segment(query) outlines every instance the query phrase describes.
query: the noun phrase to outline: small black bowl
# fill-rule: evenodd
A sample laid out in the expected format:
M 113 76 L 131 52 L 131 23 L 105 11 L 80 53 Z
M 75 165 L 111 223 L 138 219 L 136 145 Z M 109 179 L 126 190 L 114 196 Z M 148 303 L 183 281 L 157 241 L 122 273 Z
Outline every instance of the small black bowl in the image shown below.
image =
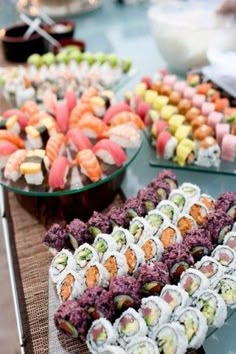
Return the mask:
M 73 38 L 75 30 L 75 24 L 73 21 L 67 20 L 59 20 L 61 21 L 57 21 L 54 25 L 43 25 L 42 28 L 47 32 L 54 38 L 59 41 L 61 40 Z

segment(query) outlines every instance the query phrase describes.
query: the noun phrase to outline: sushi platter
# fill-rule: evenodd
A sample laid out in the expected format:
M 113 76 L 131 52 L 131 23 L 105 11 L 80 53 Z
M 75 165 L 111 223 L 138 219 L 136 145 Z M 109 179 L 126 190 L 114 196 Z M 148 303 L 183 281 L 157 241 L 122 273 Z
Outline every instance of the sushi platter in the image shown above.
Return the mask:
M 53 224 L 46 232 L 43 239 L 45 244 L 54 255 L 49 270 L 50 281 L 49 290 L 49 328 L 53 334 L 49 335 L 49 347 L 54 345 L 51 341 L 55 334 L 55 325 L 59 332 L 58 349 L 58 353 L 67 353 L 80 349 L 86 353 L 133 353 L 145 348 L 145 353 L 174 353 L 183 354 L 191 349 L 197 351 L 204 343 L 205 339 L 215 331 L 221 328 L 236 308 L 236 194 L 232 192 L 223 193 L 216 199 L 206 194 L 196 185 L 187 182 L 180 185 L 173 171 L 162 170 L 146 187 L 139 190 L 137 196 L 127 199 L 122 207 L 113 207 L 105 213 L 95 212 L 86 224 L 77 218 L 66 225 Z M 55 314 L 51 312 L 58 305 Z M 60 341 L 65 344 L 60 349 Z

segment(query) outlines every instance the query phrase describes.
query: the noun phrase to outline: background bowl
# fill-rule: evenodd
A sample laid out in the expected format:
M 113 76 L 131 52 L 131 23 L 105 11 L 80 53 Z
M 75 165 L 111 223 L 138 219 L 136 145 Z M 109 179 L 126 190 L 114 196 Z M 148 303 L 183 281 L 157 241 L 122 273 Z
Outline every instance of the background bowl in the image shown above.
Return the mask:
M 44 25 L 41 27 L 53 37 L 57 40 L 69 39 L 73 38 L 75 29 L 75 24 L 73 21 L 67 20 L 59 20 L 53 25 Z
M 84 52 L 86 48 L 86 45 L 84 41 L 77 39 L 67 38 L 65 39 L 59 40 L 61 47 L 74 46 L 78 48 L 81 52 Z M 55 54 L 57 54 L 60 50 L 62 48 L 58 48 L 57 46 L 55 46 L 51 48 L 51 51 Z

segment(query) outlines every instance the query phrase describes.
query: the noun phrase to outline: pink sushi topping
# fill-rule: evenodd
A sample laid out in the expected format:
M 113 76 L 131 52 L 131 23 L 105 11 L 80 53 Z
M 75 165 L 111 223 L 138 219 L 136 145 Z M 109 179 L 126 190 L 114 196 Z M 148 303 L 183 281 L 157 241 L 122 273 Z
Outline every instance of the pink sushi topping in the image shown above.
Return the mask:
M 17 109 L 8 109 L 10 110 L 6 110 L 3 114 L 3 117 L 7 119 L 14 115 L 16 115 L 18 119 L 18 121 L 21 127 L 21 129 L 24 129 L 28 123 L 28 118 L 27 114 L 24 113 Z
M 66 178 L 69 171 L 70 163 L 66 157 L 61 156 L 54 160 L 54 161 L 50 170 L 49 175 L 49 186 L 53 189 L 63 189 L 65 186 L 66 182 Z
M 124 151 L 121 147 L 121 146 L 116 143 L 115 142 L 108 139 L 102 139 L 94 145 L 93 149 L 92 149 L 96 156 L 100 158 L 105 162 L 111 164 L 115 164 L 119 167 L 122 166 L 125 161 L 126 161 L 127 157 Z
M 67 136 L 68 140 L 72 143 L 75 148 L 79 151 L 86 149 L 91 149 L 92 147 L 92 143 L 82 130 L 78 128 L 72 128 L 68 131 Z
M 75 92 L 71 90 L 67 90 L 67 92 L 65 94 L 65 98 L 68 108 L 70 114 L 71 112 L 76 105 L 77 103 L 77 98 Z
M 69 110 L 66 102 L 59 102 L 61 103 L 57 103 L 56 108 L 56 113 L 55 111 L 56 117 L 56 119 L 59 127 L 61 131 L 65 133 L 67 131 L 69 124 Z
M 10 155 L 16 151 L 17 149 L 18 151 L 18 147 L 14 144 L 6 140 L 0 140 L 0 157 L 2 156 L 6 156 Z
M 106 112 L 103 118 L 103 120 L 106 124 L 110 122 L 114 115 L 118 114 L 118 113 L 126 111 L 126 112 L 130 112 L 132 111 L 129 105 L 125 103 L 118 103 L 109 107 Z

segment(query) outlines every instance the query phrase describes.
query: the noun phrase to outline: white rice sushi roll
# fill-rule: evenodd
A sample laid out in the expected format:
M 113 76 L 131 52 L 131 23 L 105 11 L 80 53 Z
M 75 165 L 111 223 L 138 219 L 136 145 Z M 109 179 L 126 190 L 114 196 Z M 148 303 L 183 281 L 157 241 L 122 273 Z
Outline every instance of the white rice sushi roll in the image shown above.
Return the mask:
M 128 274 L 130 275 L 134 275 L 136 274 L 139 267 L 140 266 L 145 263 L 145 256 L 144 252 L 138 245 L 134 244 L 130 244 L 124 251 L 124 255 L 126 259 L 126 261 L 128 265 Z
M 117 251 L 122 251 L 130 244 L 134 243 L 135 241 L 134 237 L 127 229 L 120 227 L 115 226 L 110 236 L 112 237 L 116 244 Z
M 173 312 L 177 312 L 188 306 L 190 303 L 190 299 L 188 293 L 182 288 L 175 285 L 167 285 L 169 284 L 165 285 L 161 292 L 160 297 L 169 304 L 170 307 Z
M 134 217 L 130 223 L 129 230 L 129 232 L 133 235 L 135 242 L 135 243 L 139 243 L 142 239 L 142 241 L 152 236 L 152 230 L 149 224 L 145 218 L 137 216 L 138 217 Z
M 235 309 L 236 307 L 236 276 L 228 275 L 224 275 L 216 284 L 214 290 L 216 290 L 218 294 L 222 297 L 228 307 Z
M 89 244 L 86 243 L 77 248 L 74 254 L 74 258 L 76 263 L 76 271 L 78 271 L 78 272 L 86 269 L 88 265 L 94 262 L 98 261 L 98 255 L 95 249 Z
M 190 205 L 188 210 L 187 211 L 189 215 L 193 218 L 198 226 L 200 226 L 206 223 L 209 212 L 208 208 L 202 203 L 198 202 L 195 202 Z
M 179 312 L 177 316 L 175 318 L 176 321 L 184 327 L 185 334 L 188 340 L 188 348 L 195 349 L 196 349 L 200 348 L 203 343 L 205 339 L 207 334 L 208 328 L 207 322 L 205 316 L 196 308 L 191 307 L 187 307 Z
M 189 268 L 181 274 L 180 280 L 177 286 L 181 286 L 189 295 L 189 296 L 193 296 L 197 293 L 196 292 L 205 290 L 209 288 L 210 284 L 209 280 L 203 273 L 198 270 L 193 268 Z
M 190 205 L 191 204 L 194 203 L 198 201 L 200 196 L 200 189 L 197 185 L 190 183 L 183 183 L 179 188 L 188 196 Z
M 142 299 L 141 308 L 140 306 L 139 312 L 145 321 L 148 328 L 148 336 L 153 339 L 154 339 L 154 335 L 158 327 L 163 324 L 168 322 L 171 316 L 172 310 L 168 303 L 162 299 L 158 296 L 150 296 Z
M 171 322 L 171 323 L 164 324 L 158 328 L 158 329 L 155 335 L 155 339 L 160 353 L 165 354 L 185 354 L 188 346 L 188 340 L 185 334 L 183 327 L 179 323 L 175 322 Z
M 160 211 L 156 209 L 149 211 L 148 215 L 145 217 L 149 224 L 151 225 L 152 231 L 153 236 L 156 236 L 162 225 L 167 223 L 169 220 L 169 219 L 165 214 Z
M 210 327 L 214 327 L 219 328 L 223 325 L 226 319 L 227 315 L 227 309 L 225 301 L 222 298 L 216 291 L 208 289 L 203 291 L 199 292 L 197 297 L 194 301 L 193 306 L 199 309 L 203 314 L 206 318 L 208 326 Z
M 181 213 L 186 211 L 188 207 L 189 203 L 188 202 L 188 197 L 182 190 L 178 189 L 173 189 L 175 190 L 172 190 L 169 196 L 168 200 L 174 203 L 179 209 Z
M 96 353 L 103 354 L 126 354 L 126 351 L 122 348 L 120 346 L 114 345 L 105 345 L 102 349 L 98 349 Z
M 176 222 L 176 226 L 179 230 L 182 237 L 184 238 L 188 232 L 197 226 L 197 225 L 194 219 L 188 214 L 180 214 Z
M 104 234 L 100 233 L 102 234 L 98 234 L 95 239 L 93 245 L 93 247 L 97 253 L 100 262 L 103 258 L 105 253 L 108 252 L 110 252 L 117 249 L 117 245 L 114 239 L 108 234 Z
M 110 282 L 115 276 L 122 275 L 126 275 L 128 272 L 128 266 L 127 261 L 125 255 L 119 252 L 115 251 L 112 251 L 105 254 L 104 253 L 103 261 L 103 265 L 106 269 L 108 272 L 110 276 Z
M 206 256 L 205 255 L 202 259 L 195 264 L 195 268 L 199 270 L 201 272 L 209 279 L 210 285 L 217 281 L 222 277 L 224 273 L 224 269 L 221 264 L 212 257 Z
M 75 260 L 71 252 L 65 249 L 63 249 L 54 257 L 52 261 L 49 269 L 49 273 L 53 283 L 57 283 L 60 277 L 64 275 L 68 270 L 74 270 L 76 269 L 76 265 Z
M 166 223 L 168 224 L 163 225 L 158 234 L 159 239 L 163 245 L 164 249 L 165 249 L 176 243 L 182 243 L 182 237 L 177 227 L 170 223 Z
M 205 194 L 201 194 L 199 198 L 199 202 L 205 205 L 208 209 L 208 210 L 212 211 L 215 210 L 215 200 L 212 196 Z
M 72 270 L 70 270 L 63 274 L 62 275 L 58 280 L 56 288 L 57 288 L 57 292 L 59 299 L 61 303 L 70 300 L 79 298 L 83 293 L 84 291 L 84 287 L 82 283 L 82 280 L 76 272 Z
M 236 252 L 236 232 L 230 231 L 232 232 L 227 233 L 224 238 L 223 244 L 228 246 Z
M 84 287 L 87 288 L 92 288 L 98 286 L 105 288 L 109 287 L 109 283 L 110 275 L 105 267 L 101 264 L 97 262 L 94 262 L 89 265 L 88 266 L 85 272 L 83 277 Z
M 236 253 L 234 250 L 229 247 L 225 245 L 218 245 L 213 251 L 211 255 L 214 259 L 216 259 L 222 266 L 223 267 L 225 272 L 228 273 L 229 273 L 236 270 Z
M 128 344 L 126 348 L 126 354 L 139 354 L 137 353 L 146 354 L 159 354 L 156 344 L 152 339 L 145 337 L 140 337 L 139 339 L 135 339 Z
M 143 241 L 143 243 L 140 243 L 140 246 L 144 253 L 145 257 L 145 262 L 148 263 L 152 263 L 152 262 L 160 260 L 164 251 L 164 248 L 161 242 L 158 238 L 152 237 L 149 238 Z
M 168 217 L 170 222 L 173 224 L 175 224 L 177 220 L 180 213 L 180 211 L 178 207 L 177 207 L 175 203 L 171 202 L 172 201 L 163 200 L 158 204 L 157 209 L 158 210 L 163 213 Z
M 122 313 L 122 315 L 116 320 L 114 324 L 114 328 L 116 332 L 118 335 L 118 342 L 119 342 L 121 346 L 125 347 L 128 343 L 134 340 L 147 335 L 148 329 L 144 320 L 140 314 L 132 308 L 129 308 L 129 309 Z
M 115 344 L 117 339 L 117 335 L 111 323 L 111 322 L 104 318 L 100 318 L 100 319 L 94 321 L 91 326 L 88 332 L 86 340 L 86 343 L 89 349 L 90 353 L 96 353 L 100 352 L 104 353 L 104 348 L 105 346 Z

